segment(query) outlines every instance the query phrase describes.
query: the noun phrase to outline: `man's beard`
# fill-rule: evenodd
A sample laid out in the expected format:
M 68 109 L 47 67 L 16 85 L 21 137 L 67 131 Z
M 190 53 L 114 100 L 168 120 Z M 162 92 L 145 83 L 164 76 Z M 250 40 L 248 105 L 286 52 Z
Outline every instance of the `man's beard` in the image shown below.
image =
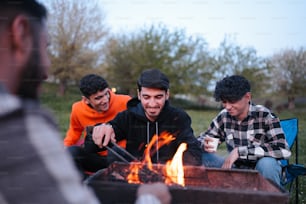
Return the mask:
M 43 73 L 43 69 L 41 63 L 41 59 L 38 47 L 39 46 L 34 44 L 34 49 L 33 49 L 28 61 L 24 66 L 25 66 L 24 70 L 20 77 L 21 80 L 17 94 L 22 98 L 33 99 L 38 99 L 39 93 L 38 88 L 44 79 Z

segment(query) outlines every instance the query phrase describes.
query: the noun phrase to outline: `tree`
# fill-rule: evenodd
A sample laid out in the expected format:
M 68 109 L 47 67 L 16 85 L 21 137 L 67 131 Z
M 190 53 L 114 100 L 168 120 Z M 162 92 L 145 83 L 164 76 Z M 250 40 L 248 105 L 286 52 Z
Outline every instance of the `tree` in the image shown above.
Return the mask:
M 119 88 L 133 95 L 135 94 L 136 81 L 142 70 L 149 68 L 159 68 L 168 76 L 171 82 L 171 93 L 174 95 L 179 93 L 182 94 L 192 93 L 194 94 L 205 93 L 211 74 L 209 67 L 210 58 L 207 51 L 207 45 L 204 39 L 188 37 L 183 30 L 176 30 L 171 32 L 163 25 L 159 24 L 158 26 L 153 25 L 147 29 L 144 28 L 137 32 L 128 35 L 114 36 L 109 42 L 105 53 L 106 57 L 106 63 L 108 68 L 109 78 L 116 82 Z
M 215 72 L 214 76 L 215 80 L 219 80 L 226 76 L 233 75 L 233 74 L 242 75 L 250 81 L 253 95 L 260 96 L 264 95 L 269 89 L 269 75 L 270 71 L 264 58 L 257 56 L 256 50 L 252 48 L 248 47 L 243 48 L 237 45 L 233 42 L 226 38 L 221 42 L 219 47 L 216 51 L 214 55 L 214 62 Z
M 294 108 L 294 97 L 301 96 L 305 94 L 306 86 L 306 50 L 302 46 L 299 50 L 289 49 L 280 52 L 273 55 L 269 60 L 269 66 L 271 66 L 273 70 L 273 76 L 272 81 L 274 85 L 274 91 L 287 97 L 288 97 L 288 108 Z
M 101 65 L 101 61 L 104 39 L 106 39 L 107 29 L 104 23 L 104 19 L 103 12 L 95 1 L 85 1 L 63 0 L 52 0 L 47 4 L 50 13 L 49 18 L 50 47 L 49 51 L 52 65 L 51 66 L 51 74 L 60 84 L 60 93 L 64 94 L 66 87 L 69 83 L 77 81 L 85 74 L 89 72 L 98 71 L 98 69 Z

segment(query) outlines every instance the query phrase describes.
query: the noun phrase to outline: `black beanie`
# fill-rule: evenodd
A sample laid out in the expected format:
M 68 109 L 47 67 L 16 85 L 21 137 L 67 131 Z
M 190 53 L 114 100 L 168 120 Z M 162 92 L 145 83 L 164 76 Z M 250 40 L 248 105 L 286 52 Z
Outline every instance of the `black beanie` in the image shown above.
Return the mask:
M 160 70 L 156 69 L 147 69 L 142 72 L 138 80 L 137 84 L 139 89 L 142 87 L 151 88 L 156 88 L 160 89 L 165 90 L 169 89 L 169 81 L 166 75 L 161 72 Z

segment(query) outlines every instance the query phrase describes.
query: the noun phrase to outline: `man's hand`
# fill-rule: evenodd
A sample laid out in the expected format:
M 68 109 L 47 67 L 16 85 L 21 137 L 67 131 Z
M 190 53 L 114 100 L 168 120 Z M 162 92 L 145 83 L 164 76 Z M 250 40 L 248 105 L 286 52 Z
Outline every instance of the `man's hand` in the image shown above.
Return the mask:
M 203 146 L 205 151 L 209 153 L 211 153 L 215 152 L 214 148 L 214 144 L 213 146 L 212 143 L 214 139 L 208 136 L 207 135 L 204 139 L 204 141 Z
M 222 168 L 224 168 L 228 169 L 232 168 L 233 163 L 239 158 L 238 149 L 239 148 L 234 148 L 227 158 L 225 160 L 222 166 Z
M 114 131 L 111 125 L 107 124 L 101 124 L 103 125 L 95 126 L 92 133 L 92 138 L 95 144 L 101 148 L 105 146 L 107 146 L 111 139 L 114 142 L 116 142 L 115 137 Z

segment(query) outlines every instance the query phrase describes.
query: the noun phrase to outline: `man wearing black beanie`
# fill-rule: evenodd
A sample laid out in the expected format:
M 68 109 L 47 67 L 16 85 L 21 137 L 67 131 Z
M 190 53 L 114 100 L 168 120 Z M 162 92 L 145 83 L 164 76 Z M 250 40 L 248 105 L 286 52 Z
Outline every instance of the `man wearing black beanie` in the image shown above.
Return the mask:
M 155 149 L 150 156 L 153 163 L 164 163 L 173 158 L 180 144 L 187 143 L 187 149 L 184 153 L 183 158 L 184 165 L 201 165 L 201 152 L 200 145 L 194 136 L 191 126 L 191 118 L 185 111 L 171 106 L 168 100 L 170 92 L 169 90 L 170 84 L 166 75 L 157 69 L 149 69 L 142 72 L 137 82 L 138 90 L 138 97 L 134 98 L 128 102 L 128 109 L 120 113 L 112 120 L 107 123 L 95 127 L 93 131 L 92 137 L 86 137 L 92 139 L 91 144 L 97 147 L 107 146 L 111 139 L 113 141 L 127 140 L 126 149 L 134 156 L 140 160 L 143 158 L 145 149 L 152 139 L 154 135 L 157 135 L 157 140 L 153 147 L 157 147 L 161 140 L 161 136 L 165 133 L 173 136 L 174 140 L 167 145 Z

